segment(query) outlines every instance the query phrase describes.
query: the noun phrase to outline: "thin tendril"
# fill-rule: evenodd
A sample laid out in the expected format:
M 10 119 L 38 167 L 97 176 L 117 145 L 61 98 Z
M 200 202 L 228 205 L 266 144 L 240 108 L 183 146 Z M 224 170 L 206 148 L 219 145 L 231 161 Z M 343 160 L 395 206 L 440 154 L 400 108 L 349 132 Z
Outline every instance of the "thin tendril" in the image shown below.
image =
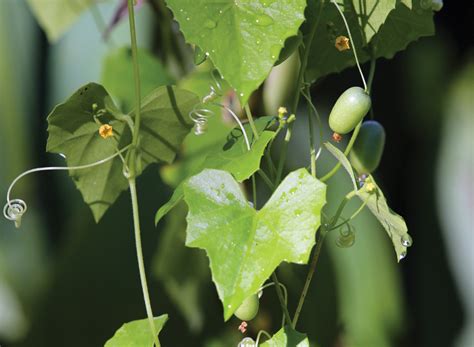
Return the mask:
M 357 54 L 354 42 L 352 38 L 351 32 L 349 26 L 345 17 L 342 11 L 339 6 L 336 2 L 335 0 L 331 0 L 331 1 L 336 7 L 343 20 L 351 42 L 353 52 L 356 62 L 364 87 L 365 91 L 368 92 L 368 88 L 364 75 L 360 66 L 359 60 Z
M 256 342 L 256 347 L 260 346 L 259 345 L 260 338 L 262 334 L 266 335 L 267 338 L 270 339 L 272 338 L 270 334 L 264 330 L 260 330 L 257 335 Z
M 250 142 L 245 129 L 242 122 L 240 120 L 238 116 L 228 107 L 222 104 L 216 103 L 212 103 L 223 108 L 228 112 L 229 112 L 234 119 L 238 124 L 243 133 L 244 138 L 248 151 L 252 150 L 251 149 L 251 147 Z

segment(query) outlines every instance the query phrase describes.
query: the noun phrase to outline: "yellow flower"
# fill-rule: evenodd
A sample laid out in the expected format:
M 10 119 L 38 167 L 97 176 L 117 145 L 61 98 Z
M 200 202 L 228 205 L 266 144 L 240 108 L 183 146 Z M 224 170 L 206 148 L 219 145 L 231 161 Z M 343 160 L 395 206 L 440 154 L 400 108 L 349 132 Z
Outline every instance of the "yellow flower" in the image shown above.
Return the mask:
M 106 138 L 114 136 L 113 135 L 113 128 L 112 126 L 107 124 L 104 124 L 100 126 L 99 130 L 99 134 L 102 138 L 106 139 Z
M 366 184 L 366 188 L 367 192 L 371 193 L 375 191 L 376 187 L 374 183 L 370 182 L 367 182 Z
M 347 37 L 343 36 L 338 36 L 336 39 L 335 43 L 335 47 L 340 51 L 348 50 L 350 49 L 349 40 Z

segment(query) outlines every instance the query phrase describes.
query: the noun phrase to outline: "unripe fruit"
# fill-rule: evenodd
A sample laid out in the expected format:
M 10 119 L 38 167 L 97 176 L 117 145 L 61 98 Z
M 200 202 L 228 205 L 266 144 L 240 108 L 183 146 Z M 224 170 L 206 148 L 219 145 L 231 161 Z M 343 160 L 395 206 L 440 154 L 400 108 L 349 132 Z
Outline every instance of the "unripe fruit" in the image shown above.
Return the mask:
M 352 165 L 359 174 L 370 174 L 378 167 L 384 150 L 385 140 L 385 131 L 382 125 L 376 121 L 371 120 L 363 123 L 358 136 L 350 153 L 350 160 Z
M 359 87 L 351 87 L 344 92 L 338 99 L 332 109 L 329 118 L 329 124 L 331 129 L 338 134 L 346 134 L 353 130 L 358 123 L 363 119 L 370 109 L 371 105 L 371 98 L 365 90 Z
M 249 321 L 253 319 L 257 314 L 259 309 L 259 299 L 257 294 L 254 294 L 245 299 L 241 305 L 239 307 L 234 313 L 234 315 L 238 318 L 243 321 Z

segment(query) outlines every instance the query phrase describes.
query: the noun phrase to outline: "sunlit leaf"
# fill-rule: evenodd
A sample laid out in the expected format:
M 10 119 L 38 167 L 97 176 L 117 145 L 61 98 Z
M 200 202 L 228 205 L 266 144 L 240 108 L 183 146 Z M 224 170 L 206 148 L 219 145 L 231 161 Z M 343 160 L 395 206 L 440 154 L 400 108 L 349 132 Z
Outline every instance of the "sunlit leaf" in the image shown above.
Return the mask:
M 153 347 L 154 338 L 151 332 L 148 319 L 142 319 L 129 322 L 124 324 L 115 332 L 114 336 L 105 343 L 105 347 Z M 154 322 L 155 328 L 158 334 L 162 329 L 168 319 L 168 315 L 165 314 L 154 318 Z
M 219 70 L 222 75 L 239 94 L 242 104 L 245 104 L 250 95 L 264 80 L 277 60 L 286 38 L 297 34 L 298 29 L 304 19 L 304 9 L 306 5 L 306 0 L 290 0 L 242 1 L 184 0 L 168 0 L 167 4 L 172 10 L 187 41 L 197 45 L 205 52 Z
M 186 246 L 205 249 L 209 258 L 212 276 L 224 308 L 224 319 L 229 319 L 232 314 L 247 297 L 257 292 L 260 287 L 282 261 L 302 264 L 307 262 L 312 248 L 315 243 L 315 234 L 320 224 L 320 214 L 325 201 L 326 186 L 312 176 L 304 169 L 295 170 L 285 178 L 262 209 L 258 211 L 251 207 L 240 188 L 238 183 L 228 172 L 208 169 L 190 178 L 184 185 L 184 198 L 189 207 Z
M 399 215 L 395 213 L 388 207 L 387 202 L 381 190 L 376 183 L 372 176 L 368 176 L 364 185 L 356 194 L 362 201 L 367 202 L 367 206 L 372 213 L 379 221 L 384 228 L 391 239 L 397 256 L 398 261 L 402 260 L 407 254 L 407 247 L 411 246 L 412 242 L 411 238 L 407 231 L 408 230 L 404 219 Z
M 306 335 L 298 332 L 288 326 L 285 326 L 276 333 L 271 339 L 266 341 L 259 346 L 264 347 L 310 347 L 308 339 Z
M 229 133 L 224 142 L 217 145 L 215 149 L 210 151 L 208 155 L 199 160 L 194 161 L 192 166 L 187 168 L 186 178 L 191 176 L 200 172 L 205 168 L 225 170 L 231 173 L 237 181 L 241 182 L 247 179 L 259 169 L 261 159 L 268 144 L 275 136 L 275 132 L 271 131 L 265 131 L 261 132 L 259 139 L 254 142 L 250 151 L 247 148 L 243 134 L 238 126 Z M 183 199 L 183 191 L 182 184 L 179 184 L 174 191 L 171 199 L 158 210 L 155 219 L 155 225 L 175 206 Z M 257 131 L 262 131 L 273 118 L 271 117 L 261 117 L 256 122 Z M 247 133 L 252 140 L 250 127 L 247 123 L 245 127 Z

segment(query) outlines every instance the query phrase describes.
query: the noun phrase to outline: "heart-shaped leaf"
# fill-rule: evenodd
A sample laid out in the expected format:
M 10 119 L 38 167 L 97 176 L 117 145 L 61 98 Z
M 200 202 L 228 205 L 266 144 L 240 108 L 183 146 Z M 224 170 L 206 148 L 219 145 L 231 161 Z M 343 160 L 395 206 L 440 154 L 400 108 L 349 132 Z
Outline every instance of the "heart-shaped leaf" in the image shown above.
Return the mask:
M 286 38 L 297 34 L 298 29 L 304 19 L 304 11 L 306 4 L 306 0 L 283 0 L 241 1 L 225 0 L 221 1 L 207 0 L 167 0 L 167 4 L 172 10 L 187 41 L 197 45 L 207 54 L 221 74 L 238 93 L 244 106 L 250 95 L 264 80 L 277 60 Z
M 325 201 L 326 186 L 308 173 L 305 169 L 299 169 L 289 174 L 283 181 L 263 208 L 258 211 L 251 207 L 240 188 L 239 184 L 228 172 L 217 170 L 205 170 L 199 174 L 190 178 L 184 185 L 184 198 L 189 207 L 186 246 L 205 249 L 209 258 L 212 276 L 224 308 L 224 317 L 226 321 L 247 297 L 257 292 L 264 282 L 282 261 L 302 264 L 307 262 L 312 248 L 315 243 L 315 235 L 321 220 L 320 214 Z
M 432 11 L 421 8 L 419 0 L 414 0 L 411 8 L 407 7 L 406 3 L 398 1 L 394 9 L 388 12 L 393 6 L 393 0 L 369 0 L 362 2 L 355 0 L 351 2 L 345 2 L 341 5 L 349 25 L 360 63 L 370 60 L 371 53 L 367 45 L 370 41 L 375 58 L 383 57 L 390 59 L 399 51 L 404 50 L 408 44 L 424 36 L 434 35 L 433 15 Z M 308 82 L 331 73 L 339 72 L 356 64 L 352 50 L 339 51 L 335 46 L 336 36 L 348 36 L 343 20 L 332 2 L 327 1 L 323 6 L 316 33 L 311 45 L 310 56 L 306 72 Z M 310 1 L 307 11 L 307 20 L 303 31 L 308 32 L 311 26 L 318 21 L 320 2 Z
M 150 325 L 147 319 L 142 319 L 129 322 L 122 325 L 115 333 L 113 337 L 106 342 L 104 347 L 153 347 L 154 338 L 150 330 Z M 155 328 L 158 334 L 162 329 L 168 319 L 168 315 L 165 314 L 154 318 L 154 322 Z
M 407 253 L 407 247 L 412 246 L 412 241 L 411 236 L 407 233 L 408 229 L 404 220 L 401 216 L 393 212 L 389 207 L 383 193 L 371 175 L 366 180 L 364 185 L 356 194 L 362 201 L 367 202 L 367 206 L 372 213 L 379 221 L 384 228 L 391 239 L 397 256 L 397 261 L 403 260 Z
M 77 166 L 91 164 L 111 156 L 131 142 L 131 132 L 125 121 L 117 120 L 116 116 L 120 114 L 106 90 L 100 84 L 90 83 L 77 90 L 65 103 L 56 106 L 48 117 L 48 134 L 47 151 L 65 155 L 68 166 Z M 180 145 L 190 128 L 183 120 L 183 114 L 187 114 L 199 100 L 193 93 L 168 87 L 160 87 L 142 101 L 142 117 L 140 131 L 140 151 L 143 169 L 152 162 L 172 162 Z M 99 165 L 79 170 L 70 170 L 70 174 L 81 192 L 85 201 L 90 207 L 97 222 L 103 215 L 127 186 L 127 182 L 123 175 L 123 164 L 118 156 Z M 113 127 L 115 136 L 104 139 L 99 134 L 99 125 L 94 120 L 94 108 L 98 110 L 106 110 L 103 120 Z M 130 117 L 134 117 L 133 112 Z
M 310 347 L 308 339 L 306 335 L 298 332 L 288 326 L 285 326 L 276 333 L 271 339 L 266 341 L 259 346 L 264 347 L 283 347 L 281 346 L 290 347 Z
M 273 119 L 273 117 L 261 117 L 255 122 L 257 131 L 261 131 L 259 139 L 254 142 L 249 152 L 247 147 L 242 132 L 239 127 L 234 128 L 228 135 L 223 143 L 219 144 L 204 157 L 202 161 L 196 161 L 192 163 L 192 167 L 184 168 L 188 170 L 186 178 L 191 176 L 200 172 L 205 168 L 225 170 L 232 174 L 237 181 L 241 182 L 247 179 L 259 169 L 261 159 L 269 142 L 275 137 L 276 133 L 272 131 L 263 131 Z M 181 182 L 174 191 L 172 196 L 168 202 L 159 208 L 155 217 L 155 225 L 172 209 L 183 199 L 183 187 Z M 248 124 L 244 126 L 249 137 L 252 132 Z

